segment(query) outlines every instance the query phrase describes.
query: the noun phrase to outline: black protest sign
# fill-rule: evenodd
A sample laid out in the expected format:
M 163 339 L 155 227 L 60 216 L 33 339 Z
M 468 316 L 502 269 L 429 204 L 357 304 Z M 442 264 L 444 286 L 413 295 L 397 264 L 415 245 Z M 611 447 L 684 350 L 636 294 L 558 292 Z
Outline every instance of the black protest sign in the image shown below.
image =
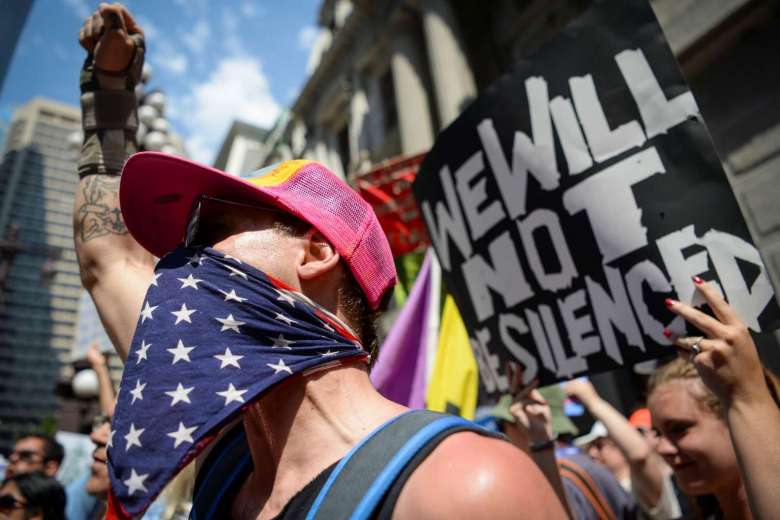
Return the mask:
M 780 315 L 765 268 L 751 240 L 695 102 L 648 4 L 643 0 L 611 0 L 600 2 L 553 40 L 487 89 L 437 140 L 420 169 L 413 188 L 446 279 L 464 319 L 479 364 L 481 379 L 489 393 L 508 390 L 503 361 L 514 360 L 524 364 L 526 381 L 538 376 L 542 383 L 620 367 L 672 353 L 663 329 L 684 333 L 686 324 L 667 310 L 663 302 L 667 296 L 700 305 L 692 279 L 694 275 L 715 283 L 748 326 L 755 331 L 775 328 Z

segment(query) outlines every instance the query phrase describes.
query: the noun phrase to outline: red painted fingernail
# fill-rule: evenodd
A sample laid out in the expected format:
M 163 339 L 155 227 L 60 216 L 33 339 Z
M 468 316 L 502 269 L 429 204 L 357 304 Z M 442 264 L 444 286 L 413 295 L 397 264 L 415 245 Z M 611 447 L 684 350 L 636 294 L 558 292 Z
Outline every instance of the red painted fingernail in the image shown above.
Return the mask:
M 670 308 L 674 305 L 674 300 L 667 298 L 664 302 L 667 307 Z
M 698 285 L 700 285 L 704 282 L 703 281 L 699 276 L 694 276 L 693 279 L 694 283 Z
M 672 336 L 672 332 L 670 330 L 666 329 L 663 330 L 663 335 L 668 338 L 669 338 Z

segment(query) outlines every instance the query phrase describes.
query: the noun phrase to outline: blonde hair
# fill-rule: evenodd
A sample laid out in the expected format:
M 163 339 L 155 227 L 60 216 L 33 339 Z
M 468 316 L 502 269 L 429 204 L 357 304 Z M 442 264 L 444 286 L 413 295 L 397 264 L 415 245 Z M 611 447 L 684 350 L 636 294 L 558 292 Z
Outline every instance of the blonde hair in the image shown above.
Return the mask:
M 658 368 L 649 379 L 648 386 L 648 397 L 662 384 L 677 380 L 690 381 L 694 383 L 697 388 L 704 405 L 718 416 L 722 413 L 721 403 L 716 395 L 705 385 L 692 362 L 687 359 L 678 357 L 672 361 Z M 765 384 L 776 406 L 780 409 L 780 379 L 762 365 Z

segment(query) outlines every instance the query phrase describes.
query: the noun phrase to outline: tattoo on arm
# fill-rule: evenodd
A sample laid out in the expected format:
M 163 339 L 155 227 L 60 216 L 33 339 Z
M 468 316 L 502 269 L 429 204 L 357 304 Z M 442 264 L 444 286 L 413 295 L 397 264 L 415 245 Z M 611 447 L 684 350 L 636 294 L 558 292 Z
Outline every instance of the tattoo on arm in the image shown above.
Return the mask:
M 120 212 L 118 192 L 120 176 L 88 175 L 83 180 L 81 184 L 84 202 L 77 210 L 79 233 L 82 241 L 86 242 L 95 238 L 111 234 L 123 235 L 128 233 Z

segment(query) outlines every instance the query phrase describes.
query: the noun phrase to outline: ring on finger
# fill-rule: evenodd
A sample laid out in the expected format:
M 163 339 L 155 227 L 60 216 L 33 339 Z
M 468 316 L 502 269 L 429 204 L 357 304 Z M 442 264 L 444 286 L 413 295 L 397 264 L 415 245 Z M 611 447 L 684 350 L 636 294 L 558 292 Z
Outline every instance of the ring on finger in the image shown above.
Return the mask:
M 693 360 L 697 355 L 701 353 L 701 349 L 700 344 L 705 338 L 703 337 L 699 337 L 691 346 L 691 352 L 690 359 Z

